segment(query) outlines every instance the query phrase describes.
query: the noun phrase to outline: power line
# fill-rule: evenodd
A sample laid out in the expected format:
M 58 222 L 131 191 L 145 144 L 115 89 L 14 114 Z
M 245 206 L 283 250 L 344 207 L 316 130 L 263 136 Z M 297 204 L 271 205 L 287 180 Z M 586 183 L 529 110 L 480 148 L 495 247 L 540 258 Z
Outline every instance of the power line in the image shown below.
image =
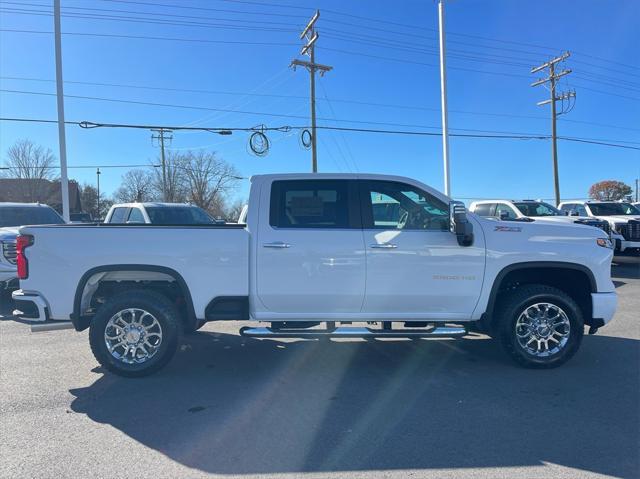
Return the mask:
M 174 37 L 98 33 L 80 32 L 63 32 L 62 35 L 146 40 L 216 44 L 242 45 L 251 46 L 279 46 L 286 47 L 297 46 L 293 43 L 281 42 L 262 42 L 223 40 L 216 40 Z M 485 64 L 487 63 L 510 66 L 525 66 L 524 63 L 504 61 L 494 58 L 516 58 L 503 55 L 488 54 L 483 52 L 469 52 L 453 49 L 450 57 L 454 60 L 477 62 Z M 324 50 L 332 51 L 351 55 L 364 56 L 396 62 L 436 67 L 437 65 L 429 63 L 379 55 L 366 54 L 335 48 L 323 47 Z M 416 52 L 434 56 L 438 55 L 435 51 L 397 46 L 378 42 L 352 40 L 358 43 L 412 53 Z M 590 72 L 582 72 L 596 78 L 581 78 L 585 81 L 613 86 L 629 90 L 634 90 L 634 83 L 612 77 L 605 78 L 618 83 L 614 84 L 605 82 L 598 78 L 598 74 Z M 502 72 L 498 72 L 451 66 L 451 69 L 476 73 L 525 78 L 527 76 Z M 35 34 L 53 34 L 49 31 L 15 29 L 0 29 L 4 32 Z M 329 37 L 340 41 L 350 38 L 345 35 L 329 35 Z M 592 89 L 592 91 L 615 96 L 619 96 L 612 93 Z M 232 29 L 244 29 L 243 27 L 228 26 Z M 125 21 L 132 20 L 125 17 Z M 473 54 L 478 54 L 484 56 L 477 56 Z M 449 42 L 454 43 L 455 39 Z
M 65 84 L 137 89 L 155 91 L 165 91 L 191 93 L 241 96 L 250 96 L 307 100 L 308 97 L 300 95 L 290 95 L 267 93 L 246 92 L 166 87 L 135 84 L 65 80 Z M 372 102 L 360 100 L 332 98 L 331 102 L 359 105 L 421 111 L 441 112 L 440 108 L 432 108 L 413 105 Z M 548 120 L 547 117 L 494 112 L 486 112 L 450 109 L 449 112 L 453 113 L 496 117 Z M 631 127 L 594 122 L 561 118 L 563 122 L 591 125 L 601 127 L 614 128 L 619 130 L 640 131 L 640 128 L 631 128 Z M 56 81 L 51 79 L 15 76 L 0 76 L 0 80 L 12 80 L 42 82 L 52 83 Z M 328 97 L 319 99 L 329 102 Z
M 251 111 L 206 107 L 202 106 L 173 104 L 120 99 L 77 95 L 65 95 L 66 98 L 71 98 L 95 101 L 102 101 L 119 103 L 136 104 L 148 106 L 154 106 L 174 108 L 199 110 L 224 112 L 286 118 L 299 119 L 307 119 L 302 115 L 280 114 L 279 113 Z M 390 126 L 431 129 L 438 130 L 439 126 L 409 124 L 373 121 L 348 119 L 326 118 L 317 118 L 324 121 L 332 121 L 346 123 L 353 123 Z M 56 96 L 52 93 L 26 91 L 18 90 L 0 89 L 0 92 L 19 94 L 47 96 Z M 481 130 L 465 128 L 453 128 L 457 131 L 486 132 L 512 134 L 521 134 L 519 133 L 490 130 Z M 636 143 L 623 140 L 613 140 L 614 142 L 625 143 Z
M 105 123 L 65 121 L 65 124 L 73 125 L 92 128 L 107 127 L 111 128 L 156 129 L 163 128 L 169 130 L 197 130 L 206 131 L 217 130 L 246 131 L 255 131 L 255 127 L 245 128 L 228 128 L 190 127 L 176 126 Z M 442 133 L 420 131 L 343 127 L 327 125 L 318 125 L 317 129 L 352 132 L 390 134 L 416 136 L 424 136 L 439 137 Z M 495 134 L 452 133 L 448 136 L 463 138 L 507 139 L 528 140 L 548 140 L 552 136 L 540 134 L 536 135 L 528 134 Z M 568 141 L 592 144 L 627 149 L 640 150 L 640 147 L 625 145 L 616 143 L 585 138 L 559 136 L 558 139 Z M 52 124 L 58 121 L 44 119 L 0 117 L 0 121 L 37 123 Z M 308 125 L 287 126 L 277 127 L 264 127 L 263 131 L 278 131 L 283 132 L 308 129 Z
M 273 25 L 283 25 L 290 26 L 291 22 L 277 22 L 265 20 L 238 19 L 232 18 L 220 18 L 198 15 L 181 15 L 173 13 L 163 13 L 116 9 L 99 8 L 91 7 L 84 7 L 66 6 L 61 9 L 64 10 L 80 10 L 82 15 L 82 11 L 97 12 L 125 13 L 145 16 L 146 15 L 175 18 L 182 18 L 204 20 L 226 21 L 233 22 L 251 23 Z M 7 4 L 27 6 L 46 7 L 48 5 L 19 2 L 13 2 L 5 0 L 1 0 L 0 4 Z M 75 12 L 68 12 L 75 15 Z M 8 7 L 12 8 L 16 7 Z
M 286 47 L 298 46 L 294 43 L 276 42 L 261 42 L 245 41 L 223 40 L 198 39 L 175 37 L 162 37 L 137 35 L 115 34 L 94 33 L 84 32 L 62 32 L 62 35 L 115 38 L 134 39 L 150 40 L 171 41 L 219 44 L 229 44 L 255 46 L 288 46 Z M 18 29 L 7 29 L 1 28 L 1 32 L 23 33 L 40 34 L 54 34 L 50 31 L 20 30 Z
M 234 13 L 246 15 L 273 16 L 287 18 L 294 18 L 303 19 L 307 18 L 306 16 L 280 13 L 266 12 L 252 12 L 244 10 L 236 10 L 222 9 L 207 7 L 201 7 L 160 3 L 155 2 L 151 3 L 127 0 L 100 0 L 104 2 L 141 5 L 153 7 L 166 7 L 178 9 L 221 12 L 228 13 Z

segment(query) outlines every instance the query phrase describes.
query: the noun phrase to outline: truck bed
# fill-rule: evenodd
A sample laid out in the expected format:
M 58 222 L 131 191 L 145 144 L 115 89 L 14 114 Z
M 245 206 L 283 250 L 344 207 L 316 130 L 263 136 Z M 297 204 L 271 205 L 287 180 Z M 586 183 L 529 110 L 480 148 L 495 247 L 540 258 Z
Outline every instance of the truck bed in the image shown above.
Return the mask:
M 120 265 L 158 265 L 164 269 L 170 269 L 179 274 L 189 286 L 196 317 L 203 318 L 206 306 L 214 297 L 227 296 L 247 296 L 249 287 L 249 234 L 242 224 L 169 226 L 140 224 L 121 225 L 110 224 L 90 225 L 79 224 L 52 226 L 29 226 L 21 228 L 20 233 L 33 235 L 35 243 L 25 251 L 29 262 L 29 278 L 21 281 L 21 288 L 25 291 L 36 291 L 49 298 L 56 298 L 55 303 L 50 306 L 49 316 L 53 319 L 70 319 L 77 287 L 82 277 L 95 268 L 103 270 Z

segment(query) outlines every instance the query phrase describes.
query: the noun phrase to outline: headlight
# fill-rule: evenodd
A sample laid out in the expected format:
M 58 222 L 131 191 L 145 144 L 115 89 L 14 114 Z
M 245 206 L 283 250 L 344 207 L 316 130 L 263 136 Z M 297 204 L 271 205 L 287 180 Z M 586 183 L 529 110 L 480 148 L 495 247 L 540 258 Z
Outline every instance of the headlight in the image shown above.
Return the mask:
M 596 241 L 597 245 L 603 247 L 611 249 L 613 248 L 613 244 L 610 239 L 602 238 L 597 238 Z
M 625 225 L 625 223 L 614 223 L 613 228 L 616 232 L 619 232 L 621 228 L 621 227 Z

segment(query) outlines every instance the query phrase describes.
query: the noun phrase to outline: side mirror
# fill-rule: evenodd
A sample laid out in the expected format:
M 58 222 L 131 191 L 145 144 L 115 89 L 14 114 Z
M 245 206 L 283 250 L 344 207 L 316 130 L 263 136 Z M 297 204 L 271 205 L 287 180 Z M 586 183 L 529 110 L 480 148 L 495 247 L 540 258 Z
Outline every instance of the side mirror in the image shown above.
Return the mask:
M 509 219 L 509 215 L 508 211 L 504 210 L 501 210 L 499 214 L 499 219 L 503 221 L 504 221 Z
M 473 224 L 468 220 L 466 208 L 462 202 L 452 201 L 449 205 L 450 231 L 456 235 L 459 246 L 469 246 L 473 244 Z

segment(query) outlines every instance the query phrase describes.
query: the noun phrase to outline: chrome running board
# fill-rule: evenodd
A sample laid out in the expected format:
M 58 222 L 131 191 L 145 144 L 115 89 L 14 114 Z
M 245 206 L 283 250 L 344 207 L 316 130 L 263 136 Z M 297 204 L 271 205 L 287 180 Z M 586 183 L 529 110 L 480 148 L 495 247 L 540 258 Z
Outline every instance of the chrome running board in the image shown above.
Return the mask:
M 245 337 L 258 338 L 319 338 L 328 337 L 357 338 L 380 338 L 384 337 L 403 338 L 442 337 L 459 337 L 467 334 L 467 330 L 462 327 L 442 326 L 438 326 L 430 329 L 375 329 L 363 327 L 339 327 L 332 329 L 284 329 L 261 327 L 244 327 L 240 330 L 240 334 Z
M 31 332 L 33 333 L 38 332 L 53 331 L 71 329 L 75 329 L 71 321 L 45 321 L 38 323 L 31 323 Z

